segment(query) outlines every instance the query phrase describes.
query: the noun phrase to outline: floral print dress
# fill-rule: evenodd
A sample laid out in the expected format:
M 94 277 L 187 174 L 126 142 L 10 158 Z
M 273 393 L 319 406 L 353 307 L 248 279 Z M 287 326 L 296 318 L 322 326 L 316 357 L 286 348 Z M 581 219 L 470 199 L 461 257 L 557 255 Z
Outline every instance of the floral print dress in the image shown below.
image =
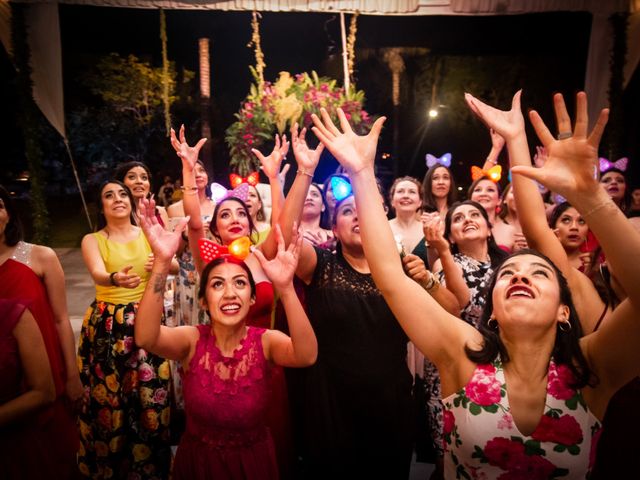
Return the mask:
M 587 407 L 580 392 L 572 388 L 573 376 L 568 367 L 550 362 L 548 372 L 547 391 L 544 413 L 538 425 L 531 435 L 523 435 L 516 426 L 511 414 L 507 392 L 507 387 L 501 361 L 497 359 L 493 364 L 478 365 L 469 383 L 459 391 L 443 399 L 444 413 L 445 479 L 495 479 L 504 480 L 527 479 L 583 479 L 587 477 L 592 466 L 600 424 Z

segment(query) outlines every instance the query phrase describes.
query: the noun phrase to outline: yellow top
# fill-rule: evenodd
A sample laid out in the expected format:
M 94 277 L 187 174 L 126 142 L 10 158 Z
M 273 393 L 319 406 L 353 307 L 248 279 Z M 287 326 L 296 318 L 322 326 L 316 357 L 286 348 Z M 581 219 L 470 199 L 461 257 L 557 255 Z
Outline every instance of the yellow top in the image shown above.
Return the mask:
M 102 233 L 98 232 L 93 234 L 97 241 L 98 247 L 108 273 L 119 271 L 128 264 L 133 266 L 129 273 L 135 273 L 139 275 L 142 281 L 136 288 L 132 289 L 120 287 L 96 285 L 96 300 L 117 304 L 126 304 L 140 301 L 151 273 L 144 271 L 144 265 L 147 261 L 149 255 L 152 251 L 150 245 L 141 230 L 138 238 L 126 243 L 115 242 L 107 239 Z
M 259 232 L 258 231 L 257 240 L 255 244 L 256 245 L 258 245 L 265 241 L 268 236 L 271 229 L 272 228 L 268 228 L 264 230 Z M 252 239 L 255 239 L 255 236 L 252 236 Z

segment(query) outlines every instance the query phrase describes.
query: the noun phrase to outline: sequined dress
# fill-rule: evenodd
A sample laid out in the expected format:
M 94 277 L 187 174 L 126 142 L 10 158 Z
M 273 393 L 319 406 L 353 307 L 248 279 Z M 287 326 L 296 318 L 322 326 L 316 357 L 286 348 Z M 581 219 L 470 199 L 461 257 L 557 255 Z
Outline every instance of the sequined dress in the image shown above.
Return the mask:
M 262 339 L 265 329 L 248 327 L 246 335 L 231 357 L 224 357 L 216 344 L 216 339 L 209 326 L 198 325 L 200 335 L 194 355 L 190 362 L 188 371 L 183 372 L 183 388 L 187 418 L 187 425 L 176 454 L 173 473 L 173 479 L 269 480 L 278 478 L 277 464 L 272 439 L 264 420 L 269 398 L 270 367 L 263 353 Z

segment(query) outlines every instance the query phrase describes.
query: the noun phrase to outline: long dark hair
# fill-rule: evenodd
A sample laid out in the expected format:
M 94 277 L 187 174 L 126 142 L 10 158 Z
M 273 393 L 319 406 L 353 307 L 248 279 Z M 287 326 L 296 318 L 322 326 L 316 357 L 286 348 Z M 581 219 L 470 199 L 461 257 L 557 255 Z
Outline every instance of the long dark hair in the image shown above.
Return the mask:
M 147 165 L 142 162 L 136 161 L 130 161 L 119 165 L 116 169 L 114 173 L 114 178 L 124 183 L 127 174 L 132 168 L 139 167 L 144 169 L 147 174 L 150 186 L 149 189 L 148 197 L 152 194 L 153 190 L 153 179 L 151 171 Z
M 625 190 L 621 205 L 618 207 L 627 215 L 630 208 L 631 202 L 631 191 L 627 177 L 625 172 L 615 167 L 611 167 L 600 174 L 599 182 L 603 184 L 602 179 L 606 174 L 613 172 L 620 174 L 624 178 L 625 184 Z
M 329 212 L 329 208 L 326 202 L 326 199 L 322 187 L 318 183 L 312 182 L 309 188 L 315 188 L 320 194 L 321 199 L 323 207 L 323 211 L 321 213 L 320 218 L 320 222 L 319 226 L 323 229 L 331 229 L 331 221 L 330 219 L 331 215 Z
M 219 210 L 223 204 L 229 201 L 234 201 L 240 204 L 246 213 L 249 225 L 249 237 L 252 243 L 255 244 L 258 238 L 258 232 L 252 220 L 247 206 L 241 199 L 232 196 L 223 199 L 217 203 L 214 209 L 213 216 L 209 225 L 209 229 L 211 233 L 218 242 L 218 243 L 222 244 L 222 240 L 217 231 L 216 226 Z
M 100 186 L 97 192 L 97 206 L 98 204 L 97 214 L 96 231 L 99 231 L 107 226 L 107 222 L 104 215 L 103 206 L 102 193 L 107 184 L 116 184 L 123 187 L 129 199 L 131 208 L 130 221 L 132 225 L 137 225 L 135 214 L 136 207 L 135 200 L 129 188 L 121 181 L 112 179 L 103 182 Z
M 9 193 L 1 184 L 0 186 L 0 198 L 3 202 L 8 215 L 9 219 L 4 232 L 6 245 L 10 247 L 14 246 L 23 239 L 23 230 L 22 223 L 17 211 L 16 206 Z
M 560 292 L 560 302 L 569 308 L 569 316 L 568 320 L 571 326 L 570 331 L 562 331 L 558 322 L 556 337 L 552 353 L 554 361 L 569 368 L 575 378 L 574 388 L 581 388 L 588 385 L 593 386 L 599 381 L 591 370 L 580 348 L 579 341 L 583 334 L 579 318 L 574 306 L 570 289 L 565 278 L 553 262 L 546 256 L 534 250 L 528 249 L 523 249 L 506 257 L 494 271 L 486 290 L 486 303 L 479 322 L 478 329 L 483 337 L 483 346 L 477 351 L 465 345 L 465 353 L 470 360 L 479 364 L 484 364 L 493 362 L 499 354 L 502 363 L 508 363 L 509 355 L 499 335 L 499 326 L 493 329 L 488 323 L 493 311 L 493 300 L 492 295 L 500 269 L 503 263 L 512 258 L 523 255 L 534 255 L 540 258 L 552 267 L 556 275 Z
M 470 200 L 466 200 L 461 202 L 457 202 L 450 206 L 445 217 L 445 226 L 444 237 L 448 240 L 451 233 L 452 218 L 455 210 L 461 206 L 466 205 L 472 206 L 478 210 L 486 221 L 490 234 L 487 240 L 488 252 L 491 262 L 492 268 L 495 269 L 497 265 L 501 263 L 508 254 L 496 244 L 495 240 L 491 234 L 491 230 L 492 226 L 485 208 L 477 202 Z M 451 244 L 451 250 L 454 254 L 459 252 L 458 246 L 455 244 Z
M 440 164 L 436 164 L 427 170 L 422 183 L 422 188 L 423 210 L 428 211 L 426 207 L 435 208 L 437 211 L 437 203 L 432 192 L 432 179 L 435 172 L 438 168 L 444 168 L 449 173 L 450 179 L 450 188 L 447 197 L 447 205 L 453 204 L 457 199 L 457 190 L 453 174 L 449 168 Z
M 247 273 L 251 290 L 251 296 L 256 297 L 256 285 L 252 274 L 249 268 L 244 261 L 236 259 L 230 255 L 224 255 L 217 258 L 208 263 L 203 270 L 200 276 L 198 294 L 198 298 L 201 300 L 205 299 L 208 280 L 211 271 L 218 266 L 225 263 L 231 263 L 240 266 Z

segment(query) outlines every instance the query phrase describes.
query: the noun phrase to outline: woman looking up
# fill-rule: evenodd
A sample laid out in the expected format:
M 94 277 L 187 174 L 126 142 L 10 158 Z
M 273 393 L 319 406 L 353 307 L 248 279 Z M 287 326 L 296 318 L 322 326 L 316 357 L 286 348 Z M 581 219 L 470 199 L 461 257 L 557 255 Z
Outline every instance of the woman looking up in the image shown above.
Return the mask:
M 255 284 L 250 270 L 244 262 L 226 254 L 210 261 L 203 269 L 199 297 L 211 320 L 210 325 L 188 326 L 168 328 L 161 325 L 163 303 L 162 292 L 167 275 L 169 262 L 179 244 L 179 233 L 185 226 L 180 224 L 176 232 L 166 232 L 155 221 L 152 202 L 146 204 L 147 214 L 143 216 L 143 225 L 153 247 L 156 258 L 152 272 L 152 283 L 147 286 L 138 314 L 136 329 L 136 342 L 153 352 L 182 363 L 187 427 L 177 450 L 172 478 L 206 480 L 212 478 L 278 479 L 278 469 L 270 433 L 265 424 L 270 374 L 273 364 L 290 367 L 308 366 L 316 360 L 317 345 L 313 331 L 293 288 L 292 281 L 300 245 L 296 240 L 285 250 L 281 234 L 278 229 L 278 252 L 275 259 L 267 261 L 258 249 L 254 254 L 277 289 L 287 314 L 290 337 L 280 332 L 247 325 L 247 315 L 256 295 Z
M 149 257 L 151 249 L 141 229 L 135 225 L 132 193 L 123 183 L 116 180 L 104 183 L 99 192 L 98 232 L 84 236 L 81 246 L 84 261 L 96 285 L 96 298 L 84 318 L 78 349 L 78 366 L 87 397 L 87 406 L 78 418 L 81 440 L 78 462 L 81 473 L 88 477 L 99 478 L 168 477 L 171 456 L 169 438 L 169 390 L 170 368 L 167 360 L 142 349 L 134 341 L 134 327 L 139 302 L 149 277 Z
M 551 228 L 557 237 L 565 251 L 569 262 L 572 267 L 583 272 L 587 272 L 592 262 L 590 252 L 583 250 L 587 243 L 589 230 L 587 223 L 574 207 L 567 202 L 563 202 L 554 207 L 549 218 L 549 228 Z
M 572 132 L 556 141 L 535 111 L 529 116 L 549 156 L 543 168 L 513 167 L 513 172 L 527 175 L 568 199 L 587 220 L 619 275 L 619 280 L 630 295 L 599 330 L 582 338 L 568 287 L 561 273 L 544 257 L 532 251 L 520 251 L 508 257 L 498 269 L 489 288 L 480 331 L 443 311 L 431 297 L 405 276 L 398 261 L 388 255 L 394 244 L 391 230 L 385 227 L 384 211 L 375 199 L 374 159 L 377 136 L 357 137 L 340 110 L 340 132 L 323 111 L 324 124 L 314 117 L 315 132 L 332 154 L 348 169 L 354 185 L 363 243 L 372 274 L 401 325 L 418 348 L 436 364 L 441 376 L 445 410 L 445 478 L 483 474 L 492 479 L 507 473 L 527 478 L 534 472 L 544 478 L 555 475 L 559 467 L 566 478 L 584 478 L 588 473 L 591 444 L 612 393 L 638 374 L 640 329 L 640 236 L 593 178 L 598 146 L 608 114 L 603 110 L 592 133 L 587 137 L 586 94 L 578 93 L 576 129 L 574 131 L 560 94 L 554 98 L 559 132 Z M 484 119 L 494 118 L 506 127 L 498 130 L 505 139 L 511 157 L 529 154 L 518 93 L 509 112 L 495 110 L 468 96 L 473 109 Z M 559 424 L 572 423 L 570 435 L 558 436 Z M 536 451 L 526 450 L 525 442 L 536 441 Z
M 76 453 L 78 446 L 78 437 L 75 414 L 83 405 L 83 386 L 80 379 L 75 358 L 75 340 L 67 309 L 64 273 L 56 253 L 49 247 L 24 242 L 21 222 L 16 207 L 7 190 L 0 186 L 0 299 L 12 299 L 28 305 L 44 340 L 55 388 L 55 400 L 46 410 L 37 427 L 56 462 L 56 470 L 51 472 L 52 477 L 73 478 L 77 471 Z

